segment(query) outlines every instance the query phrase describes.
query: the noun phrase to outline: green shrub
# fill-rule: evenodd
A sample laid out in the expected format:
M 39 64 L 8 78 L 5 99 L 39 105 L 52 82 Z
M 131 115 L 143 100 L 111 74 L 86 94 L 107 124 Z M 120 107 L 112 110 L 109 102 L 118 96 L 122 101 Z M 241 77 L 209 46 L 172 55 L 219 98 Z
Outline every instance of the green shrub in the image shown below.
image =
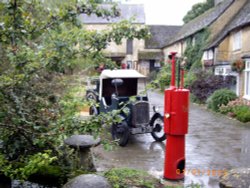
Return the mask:
M 226 114 L 231 117 L 235 118 L 240 121 L 243 122 L 249 122 L 250 120 L 250 102 L 241 98 L 238 98 L 238 99 L 231 101 L 226 105 L 222 105 L 219 110 L 221 114 Z
M 213 110 L 214 111 L 218 112 L 220 107 L 223 105 L 227 105 L 229 101 L 235 100 L 237 98 L 236 94 L 232 91 L 228 89 L 222 89 L 215 91 L 209 98 L 207 102 L 208 102 L 208 108 Z
M 164 91 L 165 88 L 170 85 L 171 79 L 171 65 L 167 64 L 168 65 L 163 66 L 159 72 L 158 71 L 157 75 L 154 75 L 155 78 L 152 77 L 153 81 L 151 81 L 149 85 L 148 86 L 148 87 L 156 89 L 157 88 L 158 88 L 162 91 Z
M 150 81 L 150 82 L 156 79 L 157 77 L 157 75 L 159 71 L 153 70 L 155 71 L 150 72 L 148 76 L 147 77 L 148 81 Z
M 184 86 L 185 88 L 189 88 L 192 83 L 197 79 L 196 76 L 195 72 L 190 71 L 184 74 Z
M 233 110 L 236 115 L 236 119 L 240 121 L 246 123 L 244 122 L 249 122 L 250 120 L 250 107 L 248 106 L 238 106 L 233 109 L 235 110 Z
M 190 93 L 190 101 L 193 103 L 199 104 L 203 104 L 194 94 Z

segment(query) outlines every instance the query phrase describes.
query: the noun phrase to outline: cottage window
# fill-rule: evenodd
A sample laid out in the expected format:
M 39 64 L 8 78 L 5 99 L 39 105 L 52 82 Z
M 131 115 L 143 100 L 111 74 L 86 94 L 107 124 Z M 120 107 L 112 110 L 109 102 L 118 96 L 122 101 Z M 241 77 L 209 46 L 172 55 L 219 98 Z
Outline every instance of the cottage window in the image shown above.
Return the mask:
M 213 50 L 206 50 L 208 51 L 204 51 L 203 56 L 203 60 L 213 60 L 214 57 Z
M 250 59 L 246 61 L 246 64 L 245 68 L 246 66 L 245 73 L 245 94 L 244 98 L 248 99 L 249 101 L 250 99 Z
M 132 39 L 128 39 L 127 42 L 127 54 L 133 54 L 133 40 Z
M 208 51 L 204 51 L 203 56 L 203 60 L 208 60 Z
M 236 50 L 240 50 L 242 47 L 242 33 L 243 32 L 239 31 L 235 33 L 234 32 L 233 39 L 233 50 L 235 51 Z
M 214 50 L 209 50 L 208 53 L 208 59 L 211 60 L 214 58 L 213 54 L 214 56 L 213 51 Z

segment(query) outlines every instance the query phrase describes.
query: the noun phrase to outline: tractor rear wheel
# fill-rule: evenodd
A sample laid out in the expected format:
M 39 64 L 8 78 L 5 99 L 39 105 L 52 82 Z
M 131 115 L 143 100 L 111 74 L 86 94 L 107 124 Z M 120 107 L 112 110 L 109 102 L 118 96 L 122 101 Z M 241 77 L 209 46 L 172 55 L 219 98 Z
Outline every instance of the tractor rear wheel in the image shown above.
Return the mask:
M 112 134 L 113 140 L 117 141 L 119 145 L 124 147 L 125 146 L 127 145 L 129 138 L 129 128 L 126 122 L 124 121 L 120 122 L 122 123 L 114 124 L 112 126 Z

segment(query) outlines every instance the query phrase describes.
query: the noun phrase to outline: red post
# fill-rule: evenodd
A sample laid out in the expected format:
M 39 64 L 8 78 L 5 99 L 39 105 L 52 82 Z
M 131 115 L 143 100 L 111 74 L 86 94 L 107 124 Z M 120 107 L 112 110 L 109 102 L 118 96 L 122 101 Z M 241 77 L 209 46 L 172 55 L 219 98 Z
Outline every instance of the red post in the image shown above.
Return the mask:
M 180 71 L 181 75 L 180 88 L 181 89 L 185 88 L 184 87 L 184 74 L 185 72 L 182 68 Z
M 171 56 L 172 60 L 171 59 L 172 66 L 172 70 L 171 83 L 171 87 L 175 87 L 175 78 L 176 66 L 176 62 L 175 55 L 176 57 L 176 52 L 171 52 Z
M 176 53 L 172 52 L 172 73 L 171 84 L 170 88 L 165 90 L 164 123 L 164 130 L 167 136 L 166 150 L 165 157 L 164 174 L 164 178 L 174 180 L 184 179 L 185 161 L 185 135 L 188 131 L 188 122 L 189 100 L 189 90 L 183 88 L 183 74 L 182 72 L 181 84 L 181 88 L 175 88 L 175 57 Z

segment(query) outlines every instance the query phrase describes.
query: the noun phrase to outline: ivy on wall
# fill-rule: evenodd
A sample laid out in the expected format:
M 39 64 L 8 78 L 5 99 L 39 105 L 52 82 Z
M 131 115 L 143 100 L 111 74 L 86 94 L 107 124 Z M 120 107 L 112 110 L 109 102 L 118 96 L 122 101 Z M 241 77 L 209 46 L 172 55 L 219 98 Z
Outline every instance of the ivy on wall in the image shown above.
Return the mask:
M 186 49 L 184 53 L 184 56 L 187 57 L 187 62 L 186 69 L 192 71 L 193 71 L 196 69 L 202 68 L 202 64 L 201 61 L 203 54 L 203 50 L 205 47 L 208 41 L 209 36 L 209 32 L 207 28 L 205 28 L 194 36 L 193 38 L 188 38 L 187 41 L 187 45 Z

